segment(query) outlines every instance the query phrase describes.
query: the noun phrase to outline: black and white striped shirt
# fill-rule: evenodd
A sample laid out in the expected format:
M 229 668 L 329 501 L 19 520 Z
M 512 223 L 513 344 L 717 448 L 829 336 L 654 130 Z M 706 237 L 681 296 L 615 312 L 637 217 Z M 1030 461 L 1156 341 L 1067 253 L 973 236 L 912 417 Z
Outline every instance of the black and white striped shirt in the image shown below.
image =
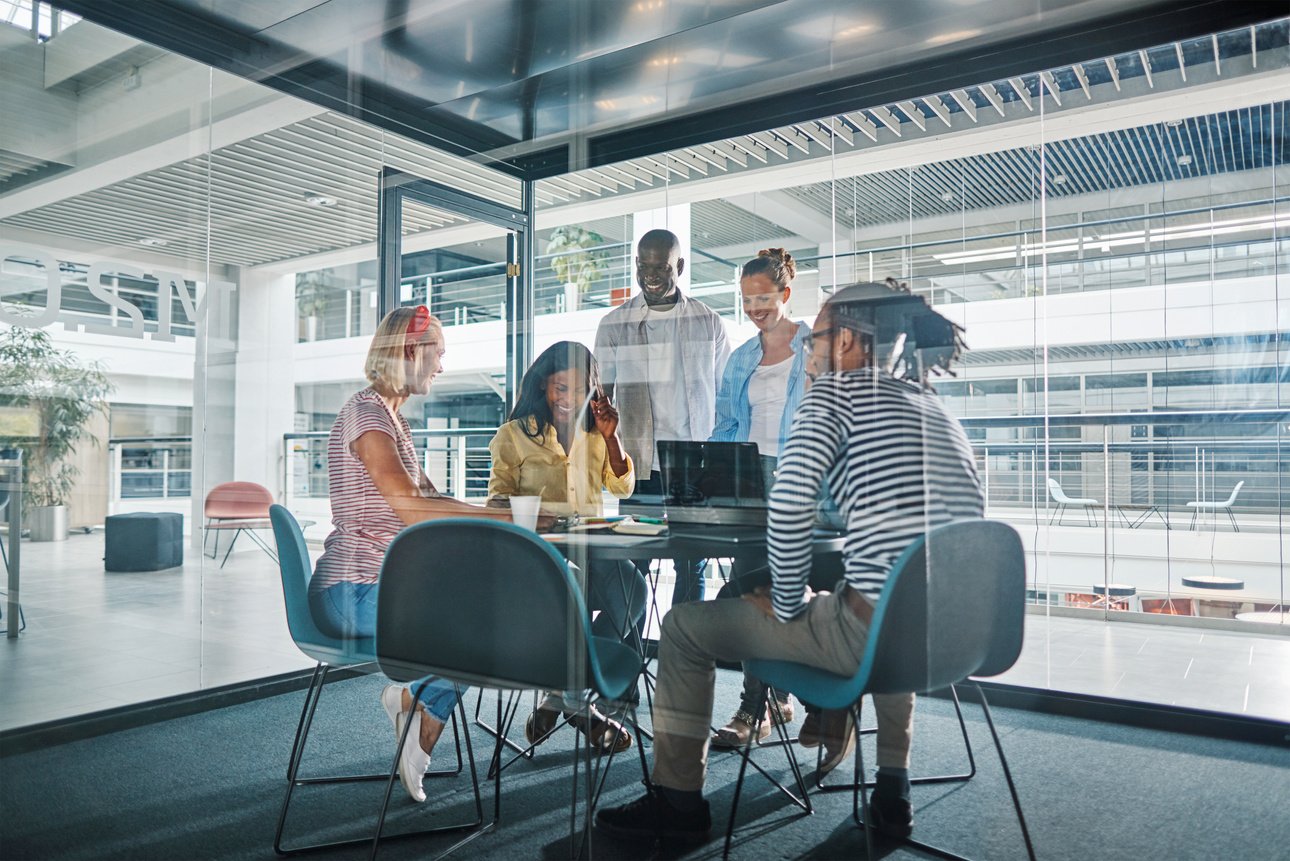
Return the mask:
M 773 604 L 777 617 L 786 622 L 802 611 L 811 562 L 816 501 L 825 480 L 846 524 L 844 563 L 846 583 L 876 602 L 892 564 L 907 546 L 934 526 L 983 515 L 983 498 L 967 436 L 935 394 L 871 368 L 819 376 L 805 396 L 778 461 L 777 477 L 770 497 L 769 536 Z

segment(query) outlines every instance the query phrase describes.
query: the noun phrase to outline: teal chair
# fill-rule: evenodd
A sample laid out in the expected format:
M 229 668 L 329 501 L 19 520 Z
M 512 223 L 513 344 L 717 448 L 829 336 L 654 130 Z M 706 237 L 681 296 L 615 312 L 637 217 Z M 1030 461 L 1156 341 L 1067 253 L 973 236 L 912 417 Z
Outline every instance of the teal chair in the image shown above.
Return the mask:
M 827 709 L 850 708 L 859 727 L 859 702 L 864 694 L 926 693 L 947 688 L 972 678 L 998 675 L 1011 667 L 1021 652 L 1024 630 L 1025 557 L 1017 531 L 1001 522 L 973 519 L 938 527 L 909 546 L 894 563 L 877 604 L 865 650 L 856 673 L 848 678 L 806 665 L 780 661 L 749 660 L 745 669 L 770 686 Z M 853 818 L 864 830 L 868 857 L 875 858 L 869 817 L 860 815 L 868 806 L 862 745 L 857 743 L 853 789 Z M 983 690 L 976 685 L 1018 818 L 1029 859 L 1035 855 L 1018 796 Z M 724 849 L 728 856 L 747 759 L 745 755 L 736 786 Z M 907 838 L 908 843 L 944 857 L 962 857 Z
M 382 672 L 395 681 L 413 681 L 432 675 L 458 683 L 458 713 L 464 727 L 467 717 L 461 699 L 463 685 L 504 691 L 553 690 L 590 690 L 603 704 L 620 700 L 636 683 L 642 668 L 641 654 L 620 642 L 591 636 L 588 613 L 581 589 L 563 557 L 533 532 L 508 523 L 472 518 L 452 518 L 416 524 L 402 531 L 388 548 L 381 574 L 377 613 L 377 656 Z M 501 807 L 501 759 L 505 735 L 515 711 L 503 716 L 499 699 L 498 732 L 490 769 L 494 784 L 493 822 L 443 852 L 444 856 L 499 824 Z M 591 812 L 613 755 L 593 772 L 591 742 L 584 734 L 582 756 L 586 764 L 584 839 L 590 839 Z M 576 839 L 579 756 L 575 751 L 573 774 L 574 802 L 570 810 L 571 842 Z M 389 803 L 399 760 L 396 752 L 386 787 L 385 804 Z M 373 857 L 379 847 L 384 809 L 373 844 Z M 640 733 L 633 716 L 629 720 L 640 752 Z M 621 703 L 614 714 L 630 712 L 632 707 Z M 474 764 L 467 732 L 467 749 L 473 774 Z
M 283 835 L 294 790 L 299 786 L 385 780 L 386 773 L 300 778 L 299 772 L 308 736 L 329 669 L 374 663 L 376 659 L 375 638 L 338 638 L 321 632 L 314 620 L 308 603 L 308 584 L 312 569 L 306 544 L 296 519 L 284 506 L 271 505 L 269 513 L 277 547 L 289 631 L 297 647 L 316 663 L 293 741 L 287 773 L 287 789 L 275 831 L 274 850 L 281 856 L 319 849 L 368 843 L 367 838 L 291 847 L 283 846 Z M 459 774 L 463 766 L 456 721 L 454 722 L 457 756 L 456 769 L 428 772 L 426 776 L 447 776 Z

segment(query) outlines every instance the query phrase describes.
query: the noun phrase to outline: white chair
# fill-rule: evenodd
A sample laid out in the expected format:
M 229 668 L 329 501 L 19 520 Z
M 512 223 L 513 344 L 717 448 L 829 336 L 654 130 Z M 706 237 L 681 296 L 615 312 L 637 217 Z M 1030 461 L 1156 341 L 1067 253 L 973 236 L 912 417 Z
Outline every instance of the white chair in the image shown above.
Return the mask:
M 1079 507 L 1085 510 L 1090 526 L 1096 526 L 1096 519 L 1093 510 L 1102 504 L 1097 500 L 1090 498 L 1072 498 L 1066 494 L 1056 479 L 1049 478 L 1047 483 L 1053 500 L 1057 503 L 1057 507 L 1050 516 L 1049 524 L 1056 518 L 1058 525 L 1062 525 L 1062 518 L 1067 507 Z
M 1197 500 L 1185 504 L 1194 512 L 1189 529 L 1195 530 L 1200 512 L 1214 512 L 1217 518 L 1217 511 L 1225 511 L 1229 517 L 1235 531 L 1239 533 L 1239 526 L 1231 509 L 1244 483 L 1243 479 L 1236 484 L 1228 498 L 1223 501 L 1211 501 Z

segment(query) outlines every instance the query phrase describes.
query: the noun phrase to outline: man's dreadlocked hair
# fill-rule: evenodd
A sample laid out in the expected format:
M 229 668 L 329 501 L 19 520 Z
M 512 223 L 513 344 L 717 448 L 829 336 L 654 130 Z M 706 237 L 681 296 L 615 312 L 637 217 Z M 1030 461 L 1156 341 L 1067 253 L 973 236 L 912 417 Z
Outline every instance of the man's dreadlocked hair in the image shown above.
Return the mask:
M 929 388 L 928 374 L 957 376 L 951 368 L 966 348 L 962 327 L 934 311 L 923 297 L 911 293 L 907 285 L 889 277 L 884 283 L 863 283 L 847 286 L 834 293 L 821 309 L 820 314 L 828 314 L 831 325 L 846 327 L 861 334 L 878 366 L 889 370 L 893 376 Z

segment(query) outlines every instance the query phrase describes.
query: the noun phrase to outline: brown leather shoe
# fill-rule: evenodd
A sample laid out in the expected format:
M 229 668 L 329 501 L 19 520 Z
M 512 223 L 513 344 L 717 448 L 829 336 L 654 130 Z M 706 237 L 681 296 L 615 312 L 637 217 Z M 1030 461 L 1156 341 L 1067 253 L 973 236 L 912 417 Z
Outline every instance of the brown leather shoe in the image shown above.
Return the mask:
M 594 745 L 606 752 L 620 753 L 630 748 L 632 744 L 632 736 L 620 723 L 606 716 L 593 705 L 589 707 L 590 718 L 583 714 L 566 711 L 565 715 L 571 724 L 587 735 Z
M 820 739 L 823 750 L 818 770 L 818 776 L 822 777 L 834 769 L 854 751 L 857 736 L 856 729 L 850 710 L 825 710 L 820 715 Z
M 820 746 L 821 742 L 822 720 L 821 711 L 817 709 L 808 709 L 798 733 L 799 744 L 804 748 L 814 748 Z
M 544 704 L 530 713 L 525 724 L 525 736 L 530 745 L 537 745 L 544 741 L 556 728 L 562 716 L 558 708 L 553 709 Z
M 716 732 L 710 742 L 710 747 L 717 749 L 736 749 L 747 745 L 755 721 L 749 713 L 740 708 L 727 725 Z M 774 709 L 769 705 L 759 726 L 757 741 L 761 742 L 769 736 L 772 730 L 771 717 L 779 724 L 790 724 L 794 718 L 794 711 L 791 701 L 776 704 Z

